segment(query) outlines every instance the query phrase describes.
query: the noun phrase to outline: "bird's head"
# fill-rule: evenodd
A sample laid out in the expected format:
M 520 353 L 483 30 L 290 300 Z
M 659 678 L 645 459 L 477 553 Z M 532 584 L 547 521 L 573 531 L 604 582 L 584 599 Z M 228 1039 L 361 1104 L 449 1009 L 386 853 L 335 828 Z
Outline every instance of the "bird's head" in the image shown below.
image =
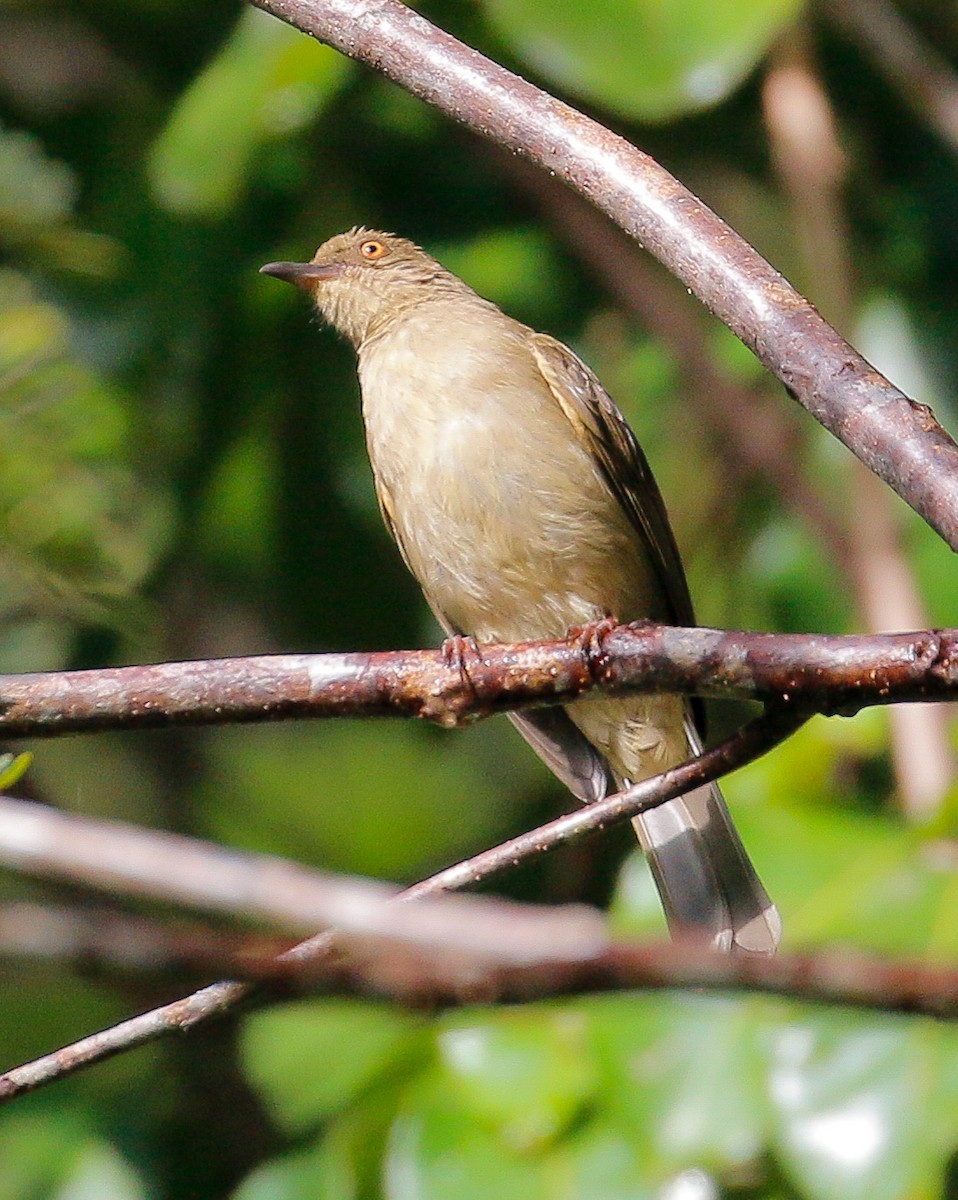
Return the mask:
M 357 227 L 328 239 L 309 262 L 273 262 L 260 268 L 261 273 L 277 277 L 293 284 L 310 294 L 323 317 L 358 346 L 374 330 L 391 317 L 404 312 L 435 294 L 467 287 L 413 242 L 389 233 Z

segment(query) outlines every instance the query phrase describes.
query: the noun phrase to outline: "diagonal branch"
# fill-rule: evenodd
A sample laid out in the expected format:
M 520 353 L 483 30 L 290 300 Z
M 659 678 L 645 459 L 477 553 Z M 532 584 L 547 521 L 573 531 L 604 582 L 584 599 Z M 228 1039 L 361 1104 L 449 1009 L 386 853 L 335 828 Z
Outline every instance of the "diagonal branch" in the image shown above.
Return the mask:
M 930 410 L 906 397 L 856 352 L 780 274 L 706 206 L 647 155 L 607 129 L 461 43 L 396 0 L 254 0 L 259 7 L 371 67 L 475 131 L 525 155 L 576 188 L 655 255 L 719 317 L 785 385 L 801 404 L 924 517 L 952 547 L 958 551 L 958 447 L 938 424 Z
M 392 899 L 417 900 L 407 908 L 414 928 L 421 898 L 468 887 L 576 837 L 616 821 L 624 820 L 753 760 L 788 736 L 805 720 L 803 713 L 774 710 L 759 717 L 719 745 L 684 764 L 617 795 L 559 819 L 395 894 Z M 250 984 L 233 980 L 216 983 L 0 1075 L 0 1103 L 126 1050 L 227 1013 L 257 995 Z M 32 864 L 39 875 L 78 878 L 63 860 L 70 840 L 62 844 L 59 861 L 34 825 L 32 831 L 14 828 L 7 838 L 7 849 L 23 869 Z M 360 932 L 370 932 L 376 906 L 382 906 L 383 893 L 370 897 L 380 886 L 365 880 L 353 896 L 341 896 L 338 909 L 327 909 L 327 916 Z M 326 961 L 330 947 L 339 945 L 328 932 L 310 938 L 279 957 L 276 962 L 309 968 Z M 130 841 L 116 859 L 95 867 L 100 880 L 115 888 L 135 846 Z M 581 908 L 579 927 L 565 919 L 559 943 L 568 946 L 570 938 L 605 939 Z M 191 902 L 199 902 L 199 890 L 208 882 L 211 899 L 218 891 L 212 867 L 210 880 L 192 879 Z M 244 888 L 245 910 L 251 910 L 250 896 L 254 894 L 267 906 L 271 887 Z M 136 873 L 141 881 L 149 869 L 148 856 L 140 855 Z M 504 924 L 496 917 L 492 934 L 494 943 L 501 943 Z M 4 801 L 7 813 L 16 815 L 16 802 Z M 285 863 L 302 883 L 302 869 Z M 270 860 L 270 878 L 275 880 L 276 860 Z M 21 815 L 34 822 L 37 814 L 27 811 Z M 103 822 L 109 839 L 112 827 Z M 195 843 L 189 854 L 199 854 Z M 87 831 L 94 824 L 84 820 Z M 149 894 L 158 895 L 154 885 Z
M 944 54 L 922 37 L 888 0 L 820 0 L 825 13 L 851 36 L 868 56 L 876 70 L 883 75 L 917 116 L 939 135 L 953 153 L 958 153 L 958 75 Z

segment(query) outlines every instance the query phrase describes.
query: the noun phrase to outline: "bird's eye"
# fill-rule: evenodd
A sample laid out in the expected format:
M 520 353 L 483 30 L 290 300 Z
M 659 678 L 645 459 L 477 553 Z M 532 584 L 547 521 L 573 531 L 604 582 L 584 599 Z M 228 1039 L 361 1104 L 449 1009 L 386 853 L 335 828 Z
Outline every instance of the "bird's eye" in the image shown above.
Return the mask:
M 379 259 L 386 253 L 386 246 L 381 240 L 371 239 L 363 242 L 359 247 L 360 253 L 365 260 L 374 261 Z

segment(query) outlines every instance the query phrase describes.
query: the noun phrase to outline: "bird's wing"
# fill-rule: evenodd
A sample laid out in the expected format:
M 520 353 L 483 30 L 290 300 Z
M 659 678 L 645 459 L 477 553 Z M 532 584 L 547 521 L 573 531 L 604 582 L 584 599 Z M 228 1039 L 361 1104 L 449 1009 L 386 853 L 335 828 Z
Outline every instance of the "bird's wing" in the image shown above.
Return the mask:
M 589 367 L 562 343 L 544 334 L 530 333 L 530 349 L 543 377 L 578 438 L 588 447 L 606 483 L 619 502 L 642 541 L 676 624 L 694 625 L 693 608 L 681 560 L 662 497 L 645 456 L 624 417 Z
M 605 797 L 611 787 L 611 773 L 605 759 L 586 738 L 561 706 L 548 706 L 521 712 L 511 712 L 507 714 L 513 725 L 552 772 L 580 802 L 589 804 Z
M 510 721 L 549 768 L 579 801 L 590 804 L 608 793 L 611 777 L 606 760 L 585 737 L 561 706 L 547 706 L 533 710 L 507 713 Z M 406 565 L 411 568 L 392 510 L 391 496 L 377 479 L 376 490 L 383 521 L 398 547 Z M 447 636 L 462 635 L 465 631 L 456 627 L 424 591 L 425 597 L 435 617 Z

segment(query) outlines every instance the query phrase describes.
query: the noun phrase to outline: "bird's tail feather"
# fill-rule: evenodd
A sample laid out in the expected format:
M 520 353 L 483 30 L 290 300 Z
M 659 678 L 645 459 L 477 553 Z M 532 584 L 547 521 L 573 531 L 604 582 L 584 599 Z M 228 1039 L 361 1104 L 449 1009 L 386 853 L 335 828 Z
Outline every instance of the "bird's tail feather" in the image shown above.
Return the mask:
M 635 818 L 633 823 L 650 864 L 672 933 L 707 933 L 716 949 L 773 954 L 782 935 L 779 913 L 769 898 L 737 834 L 719 788 L 714 784 L 707 784 Z

